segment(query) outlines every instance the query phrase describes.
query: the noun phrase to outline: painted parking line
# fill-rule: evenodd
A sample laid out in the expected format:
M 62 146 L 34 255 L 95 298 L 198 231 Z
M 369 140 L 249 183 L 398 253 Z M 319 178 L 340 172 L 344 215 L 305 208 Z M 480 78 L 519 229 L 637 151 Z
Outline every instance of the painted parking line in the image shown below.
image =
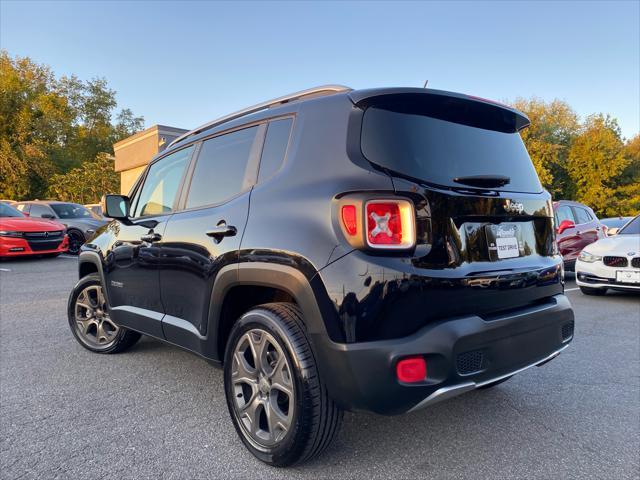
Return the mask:
M 0 271 L 7 272 L 11 272 L 11 269 L 4 268 L 0 268 Z
M 573 288 L 565 289 L 565 292 L 567 292 L 579 290 L 579 287 L 577 287 Z
M 78 257 L 79 256 L 64 255 L 60 255 L 58 258 L 72 259 L 76 259 L 77 261 Z

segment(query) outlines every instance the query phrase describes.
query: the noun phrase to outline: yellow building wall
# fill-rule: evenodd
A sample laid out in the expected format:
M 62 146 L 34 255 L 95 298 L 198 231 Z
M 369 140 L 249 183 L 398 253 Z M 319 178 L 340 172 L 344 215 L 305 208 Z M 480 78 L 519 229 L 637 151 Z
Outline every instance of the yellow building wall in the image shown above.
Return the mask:
M 145 165 L 138 167 L 127 170 L 120 171 L 121 177 L 121 194 L 127 195 L 132 187 L 139 176 L 145 169 Z

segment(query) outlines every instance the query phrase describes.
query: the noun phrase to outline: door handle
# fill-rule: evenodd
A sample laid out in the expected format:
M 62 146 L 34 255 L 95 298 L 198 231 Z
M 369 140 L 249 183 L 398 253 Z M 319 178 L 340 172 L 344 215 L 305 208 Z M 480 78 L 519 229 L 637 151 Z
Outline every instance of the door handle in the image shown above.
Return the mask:
M 237 230 L 235 226 L 227 225 L 225 221 L 220 221 L 217 226 L 205 232 L 207 236 L 211 237 L 218 243 L 225 237 L 231 236 L 235 236 L 237 234 Z
M 158 233 L 152 233 L 154 232 L 147 234 L 140 237 L 141 241 L 151 243 L 157 242 L 161 240 L 162 236 Z

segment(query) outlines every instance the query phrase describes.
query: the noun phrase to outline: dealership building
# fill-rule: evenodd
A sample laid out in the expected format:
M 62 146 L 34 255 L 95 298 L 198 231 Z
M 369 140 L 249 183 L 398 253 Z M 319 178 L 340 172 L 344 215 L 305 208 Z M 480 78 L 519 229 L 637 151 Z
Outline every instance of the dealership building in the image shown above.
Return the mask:
M 175 139 L 187 132 L 187 130 L 178 128 L 161 125 L 155 125 L 147 129 L 137 133 L 115 144 L 114 143 L 115 163 L 115 171 L 119 173 L 121 178 L 121 194 L 127 194 L 137 179 L 154 155 L 162 151 Z

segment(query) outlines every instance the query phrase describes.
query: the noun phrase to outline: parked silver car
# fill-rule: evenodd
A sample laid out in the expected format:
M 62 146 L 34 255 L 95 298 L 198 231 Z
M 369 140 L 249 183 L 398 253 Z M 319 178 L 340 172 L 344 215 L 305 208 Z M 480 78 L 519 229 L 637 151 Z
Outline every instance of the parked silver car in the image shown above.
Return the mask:
M 25 202 L 19 202 L 13 206 L 29 217 L 55 219 L 66 226 L 69 240 L 69 254 L 78 254 L 81 246 L 90 238 L 95 234 L 96 230 L 107 223 L 107 221 L 96 219 L 87 208 L 82 205 L 74 203 L 55 201 L 29 201 Z

